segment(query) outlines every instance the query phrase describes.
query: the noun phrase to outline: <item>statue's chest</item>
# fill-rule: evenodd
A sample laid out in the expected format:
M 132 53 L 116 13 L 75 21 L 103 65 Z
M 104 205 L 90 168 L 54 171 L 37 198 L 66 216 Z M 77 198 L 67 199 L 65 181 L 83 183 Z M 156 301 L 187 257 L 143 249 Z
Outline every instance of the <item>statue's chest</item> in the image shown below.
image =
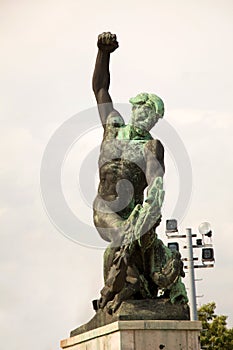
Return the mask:
M 147 141 L 143 140 L 122 140 L 114 139 L 112 140 L 106 140 L 102 142 L 100 153 L 100 162 L 106 162 L 111 161 L 114 159 L 123 159 L 136 164 L 143 169 L 145 168 L 145 163 L 144 148 Z

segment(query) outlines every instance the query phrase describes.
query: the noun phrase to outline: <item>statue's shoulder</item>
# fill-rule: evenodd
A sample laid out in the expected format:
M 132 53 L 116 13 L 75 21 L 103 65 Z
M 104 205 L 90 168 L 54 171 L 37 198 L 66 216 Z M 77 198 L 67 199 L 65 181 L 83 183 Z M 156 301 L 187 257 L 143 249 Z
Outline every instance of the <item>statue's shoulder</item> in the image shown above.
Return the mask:
M 125 124 L 124 120 L 118 111 L 114 110 L 108 115 L 108 116 L 106 120 L 106 127 L 120 127 L 125 126 Z
M 108 116 L 106 120 L 106 124 L 104 126 L 104 139 L 106 140 L 110 140 L 116 138 L 118 134 L 118 131 L 125 126 L 125 124 L 124 120 L 120 114 L 117 111 L 113 110 Z
M 144 147 L 146 153 L 151 153 L 157 157 L 159 160 L 159 158 L 163 158 L 164 154 L 164 148 L 160 140 L 156 139 L 152 139 L 147 141 Z
M 163 146 L 162 142 L 158 139 L 152 139 L 154 138 L 150 139 L 146 142 L 147 147 L 154 147 L 163 148 Z

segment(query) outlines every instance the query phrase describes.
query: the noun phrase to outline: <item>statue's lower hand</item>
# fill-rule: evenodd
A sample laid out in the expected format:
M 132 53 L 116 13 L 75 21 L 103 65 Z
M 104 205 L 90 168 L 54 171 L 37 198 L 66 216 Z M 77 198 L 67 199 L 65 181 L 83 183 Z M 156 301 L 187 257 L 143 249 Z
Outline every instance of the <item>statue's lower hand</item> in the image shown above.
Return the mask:
M 97 44 L 98 48 L 102 51 L 108 52 L 110 53 L 115 51 L 118 47 L 119 46 L 117 40 L 116 35 L 109 32 L 104 32 L 98 36 L 98 40 Z
M 179 276 L 184 277 L 183 264 L 183 263 L 181 259 L 180 253 L 176 252 L 173 252 L 172 256 L 164 267 L 160 272 L 154 272 L 152 278 L 155 283 L 161 288 L 168 288 L 177 280 Z

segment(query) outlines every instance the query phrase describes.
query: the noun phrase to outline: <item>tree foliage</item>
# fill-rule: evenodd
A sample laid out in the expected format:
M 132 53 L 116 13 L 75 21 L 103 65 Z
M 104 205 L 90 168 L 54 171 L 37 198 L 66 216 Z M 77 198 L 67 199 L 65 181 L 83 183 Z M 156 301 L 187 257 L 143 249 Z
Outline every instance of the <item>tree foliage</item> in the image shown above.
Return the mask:
M 215 314 L 216 305 L 213 301 L 200 307 L 198 311 L 198 315 L 199 319 L 202 323 L 203 330 L 201 334 L 201 348 L 209 350 L 233 350 L 233 328 L 228 330 L 226 321 L 228 316 L 220 315 Z

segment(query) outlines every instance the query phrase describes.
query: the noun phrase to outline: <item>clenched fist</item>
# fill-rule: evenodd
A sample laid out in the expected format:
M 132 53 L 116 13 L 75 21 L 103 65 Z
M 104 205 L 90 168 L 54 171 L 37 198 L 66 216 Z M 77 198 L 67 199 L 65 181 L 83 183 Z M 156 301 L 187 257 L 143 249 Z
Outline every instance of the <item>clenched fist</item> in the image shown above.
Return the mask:
M 98 36 L 98 40 L 97 44 L 98 48 L 102 51 L 109 52 L 109 53 L 113 52 L 117 49 L 119 45 L 118 44 L 117 39 L 115 34 L 111 34 L 110 32 L 104 32 Z

